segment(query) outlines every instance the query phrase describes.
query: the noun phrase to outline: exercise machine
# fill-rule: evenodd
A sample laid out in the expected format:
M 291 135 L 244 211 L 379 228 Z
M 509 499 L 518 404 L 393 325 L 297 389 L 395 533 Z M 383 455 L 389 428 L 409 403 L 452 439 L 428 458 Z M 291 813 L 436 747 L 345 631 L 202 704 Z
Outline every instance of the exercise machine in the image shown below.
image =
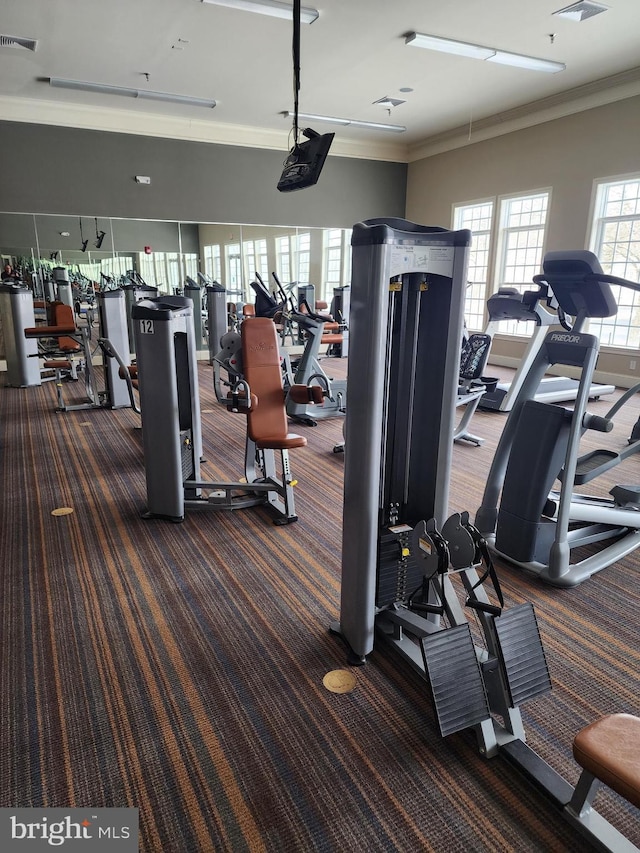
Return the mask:
M 200 284 L 187 276 L 183 290 L 183 296 L 191 298 L 194 304 L 193 316 L 196 347 L 196 351 L 199 352 L 208 350 L 208 344 L 206 338 L 203 320 L 203 292 Z
M 502 287 L 487 300 L 487 307 L 489 319 L 485 332 L 493 338 L 498 331 L 499 321 L 510 320 L 534 324 L 533 331 L 514 377 L 510 383 L 499 382 L 494 390 L 484 394 L 479 404 L 480 409 L 510 412 L 514 402 L 551 326 L 556 326 L 560 323 L 556 311 L 550 310 L 556 303 L 553 290 L 543 276 L 536 276 L 533 281 L 538 284 L 538 289 L 523 293 L 512 287 Z M 557 376 L 543 376 L 534 397 L 541 402 L 561 402 L 575 399 L 578 392 L 578 381 L 567 377 Z M 614 392 L 615 386 L 592 382 L 589 391 L 590 398 L 595 399 Z
M 297 392 L 287 393 L 286 408 L 289 417 L 308 426 L 316 426 L 318 420 L 345 415 L 347 400 L 347 380 L 334 380 L 327 375 L 320 364 L 320 350 L 323 345 L 334 345 L 342 342 L 342 335 L 335 330 L 335 325 L 330 317 L 313 311 L 302 295 L 300 299 L 300 306 L 296 306 L 283 289 L 277 277 L 273 274 L 282 299 L 284 322 L 297 325 L 300 334 L 305 342 L 303 353 L 293 365 L 293 386 L 309 387 L 316 386 L 322 390 L 321 398 L 316 391 L 310 392 L 309 399 L 302 399 Z M 317 399 L 322 399 L 321 405 L 317 405 Z
M 0 316 L 4 338 L 7 373 L 7 385 L 15 387 L 27 387 L 41 385 L 40 369 L 37 360 L 37 341 L 25 338 L 24 328 L 35 326 L 35 316 L 33 295 L 30 289 L 16 282 L 0 284 Z
M 457 443 L 467 443 L 480 447 L 485 440 L 469 431 L 469 425 L 481 399 L 489 387 L 498 380 L 482 376 L 489 352 L 491 340 L 488 335 L 480 333 L 469 335 L 464 331 L 458 380 L 458 387 L 455 402 L 456 409 L 462 409 L 462 415 L 454 430 L 453 441 Z M 333 446 L 333 453 L 344 453 L 345 442 L 343 441 Z
M 259 505 L 269 506 L 275 513 L 277 524 L 296 522 L 293 486 L 288 450 L 306 445 L 306 438 L 288 432 L 276 329 L 272 320 L 257 318 L 242 324 L 242 379 L 236 383 L 228 399 L 229 410 L 246 414 L 247 430 L 245 449 L 244 482 L 223 483 L 203 481 L 200 475 L 202 443 L 196 352 L 193 325 L 193 303 L 186 297 L 168 296 L 139 302 L 133 308 L 133 321 L 136 346 L 147 496 L 146 518 L 164 518 L 177 522 L 184 520 L 185 508 L 234 510 Z
M 57 398 L 57 411 L 64 412 L 96 408 L 107 408 L 136 407 L 129 382 L 120 372 L 120 365 L 128 362 L 129 352 L 125 308 L 125 296 L 122 290 L 98 293 L 99 335 L 94 348 L 91 327 L 87 324 L 77 325 L 72 306 L 58 301 L 49 304 L 50 324 L 23 328 L 23 335 L 28 340 L 38 339 L 38 346 L 35 354 L 43 359 L 43 369 L 54 373 Z M 78 380 L 81 373 L 84 379 L 86 401 L 70 405 L 65 402 L 63 391 L 65 382 Z M 94 361 L 95 352 L 101 353 L 104 376 L 104 388 L 99 390 Z
M 426 518 L 444 518 L 447 511 L 463 322 L 463 305 L 471 232 L 424 227 L 401 219 L 373 220 L 355 225 L 352 235 L 352 285 L 348 390 L 349 403 L 345 428 L 345 453 L 342 592 L 339 629 L 356 659 L 363 660 L 372 649 L 378 610 L 415 589 L 424 575 L 416 560 L 409 557 L 406 538 L 417 522 Z
M 429 683 L 442 736 L 466 729 L 474 729 L 483 756 L 501 756 L 550 797 L 560 813 L 600 849 L 628 853 L 636 848 L 590 807 L 599 780 L 639 802 L 640 780 L 637 770 L 620 775 L 625 760 L 611 753 L 611 721 L 577 736 L 574 748 L 585 773 L 575 790 L 526 744 L 520 705 L 547 692 L 551 685 L 535 613 L 530 603 L 507 609 L 486 542 L 465 511 L 447 516 L 467 263 L 471 232 L 426 228 L 400 219 L 363 222 L 353 227 L 352 329 L 345 459 L 342 582 L 339 621 L 330 628 L 347 642 L 350 664 L 362 666 L 378 641 L 388 646 Z M 640 721 L 633 717 L 617 730 L 624 736 L 636 731 Z M 480 637 L 471 633 L 469 616 L 478 620 Z M 434 394 L 441 405 L 433 406 Z
M 213 365 L 215 356 L 219 349 L 222 336 L 227 332 L 228 322 L 226 304 L 226 290 L 224 286 L 199 272 L 198 277 L 205 287 L 205 299 L 207 312 L 206 329 L 209 352 L 209 364 Z
M 213 385 L 217 401 L 227 406 L 229 393 L 233 393 L 243 377 L 242 339 L 240 326 L 227 331 L 226 320 L 224 326 L 225 331 L 218 340 L 218 347 L 212 358 L 214 373 Z M 279 356 L 281 367 L 283 385 L 286 392 L 293 383 L 293 377 L 290 358 L 287 350 L 282 344 L 280 332 L 281 306 L 269 292 L 260 276 L 256 274 L 256 279 L 251 284 L 256 296 L 253 316 L 244 319 L 265 318 L 273 320 L 279 337 Z M 221 294 L 216 293 L 216 307 L 218 311 L 224 310 L 223 302 L 219 298 Z M 222 329 L 221 313 L 217 318 Z
M 339 329 L 342 336 L 342 341 L 331 345 L 328 351 L 329 354 L 335 357 L 347 357 L 349 353 L 349 322 L 351 289 L 348 285 L 333 288 L 333 296 L 329 308 L 329 313 L 339 325 Z
M 125 296 L 125 308 L 127 320 L 129 341 L 128 344 L 128 353 L 135 353 L 135 338 L 133 330 L 132 311 L 134 305 L 139 301 L 146 299 L 150 299 L 158 296 L 159 292 L 157 287 L 148 285 L 136 271 L 132 271 L 128 273 L 129 277 L 129 283 L 122 286 Z
M 491 337 L 487 334 L 476 333 L 471 335 L 465 334 L 463 338 L 458 381 L 458 390 L 456 400 L 456 408 L 462 408 L 463 412 L 459 422 L 454 432 L 453 440 L 458 443 L 465 442 L 479 447 L 485 440 L 468 431 L 470 422 L 484 396 L 495 384 L 495 380 L 483 376 L 491 345 Z
M 614 413 L 640 389 L 640 385 L 632 389 L 602 418 L 586 412 L 599 347 L 597 338 L 580 331 L 588 317 L 612 317 L 617 310 L 610 284 L 640 291 L 640 284 L 604 274 L 595 254 L 585 251 L 547 253 L 542 272 L 565 315 L 576 317 L 571 331 L 549 332 L 522 385 L 499 441 L 475 523 L 499 555 L 555 586 L 575 586 L 640 546 L 640 485 L 617 484 L 605 499 L 575 493 L 573 488 L 590 482 L 640 450 L 640 441 L 636 439 L 620 452 L 597 450 L 580 457 L 580 440 L 585 429 L 610 432 Z M 550 364 L 569 365 L 580 368 L 578 395 L 572 411 L 533 399 L 539 381 Z M 586 558 L 576 559 L 572 550 L 590 543 L 608 543 Z M 557 477 L 561 480 L 560 492 L 550 492 Z

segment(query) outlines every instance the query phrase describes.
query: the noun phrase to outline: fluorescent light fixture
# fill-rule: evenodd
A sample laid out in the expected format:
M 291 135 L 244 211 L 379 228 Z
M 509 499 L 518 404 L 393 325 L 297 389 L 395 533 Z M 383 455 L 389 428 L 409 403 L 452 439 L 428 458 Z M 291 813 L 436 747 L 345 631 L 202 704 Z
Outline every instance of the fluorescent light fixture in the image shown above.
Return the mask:
M 412 46 L 483 60 L 525 69 L 554 73 L 565 70 L 566 66 L 564 63 L 513 53 L 492 48 L 419 33 L 410 33 L 405 38 L 405 44 Z
M 211 108 L 216 107 L 216 101 L 212 99 L 202 99 L 183 95 L 142 90 L 83 81 L 52 77 L 48 79 L 51 87 L 85 91 L 96 93 L 176 103 Z
M 563 63 L 497 50 L 493 56 L 487 58 L 488 62 L 507 65 L 537 71 L 541 71 L 549 73 L 554 73 L 562 71 L 566 69 L 566 65 Z
M 363 121 L 345 118 L 334 117 L 315 114 L 298 113 L 298 118 L 313 121 L 325 122 L 345 126 L 350 126 L 394 132 L 406 132 L 406 126 L 386 124 L 374 122 Z M 293 111 L 284 111 L 282 114 L 286 117 L 294 117 Z
M 495 53 L 494 49 L 450 39 L 442 38 L 435 36 L 417 33 L 410 33 L 405 39 L 405 44 L 412 46 L 473 58 L 484 60 L 490 57 Z
M 293 7 L 291 3 L 283 2 L 279 0 L 200 0 L 202 2 L 270 16 L 292 20 L 293 16 Z M 319 17 L 319 13 L 316 9 L 301 7 L 301 23 L 311 24 Z

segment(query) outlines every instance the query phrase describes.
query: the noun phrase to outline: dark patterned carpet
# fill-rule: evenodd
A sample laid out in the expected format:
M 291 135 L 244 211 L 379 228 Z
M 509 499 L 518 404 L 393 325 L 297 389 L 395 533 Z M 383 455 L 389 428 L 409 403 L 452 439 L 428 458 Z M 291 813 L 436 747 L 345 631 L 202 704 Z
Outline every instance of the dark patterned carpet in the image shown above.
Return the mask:
M 326 629 L 338 615 L 340 579 L 342 457 L 330 451 L 341 436 L 341 421 L 331 420 L 304 430 L 309 447 L 291 453 L 299 523 L 277 528 L 264 510 L 192 513 L 182 525 L 140 519 L 146 494 L 137 416 L 129 410 L 56 413 L 53 384 L 35 389 L 0 388 L 1 678 L 0 806 L 138 806 L 142 851 L 332 851 L 584 851 L 583 840 L 500 759 L 483 760 L 469 732 L 440 739 L 427 686 L 385 650 L 376 650 L 367 666 L 356 670 L 356 690 L 342 696 L 326 691 L 321 681 L 328 671 L 345 666 L 345 649 Z M 576 589 L 554 590 L 505 566 L 499 566 L 507 604 L 534 602 L 555 689 L 524 708 L 529 743 L 573 784 L 579 774 L 571 756 L 571 738 L 585 724 L 613 710 L 640 713 L 639 559 L 633 554 Z M 209 366 L 200 366 L 207 477 L 236 479 L 241 474 L 244 420 L 214 403 Z M 451 508 L 475 511 L 504 416 L 479 413 L 472 430 L 488 439 L 482 448 L 456 447 Z M 601 812 L 640 845 L 639 813 L 606 791 L 597 799 Z M 621 429 L 604 437 L 608 445 L 623 444 L 635 412 Z M 50 514 L 61 506 L 73 509 L 69 515 Z M 636 476 L 637 459 L 625 469 Z

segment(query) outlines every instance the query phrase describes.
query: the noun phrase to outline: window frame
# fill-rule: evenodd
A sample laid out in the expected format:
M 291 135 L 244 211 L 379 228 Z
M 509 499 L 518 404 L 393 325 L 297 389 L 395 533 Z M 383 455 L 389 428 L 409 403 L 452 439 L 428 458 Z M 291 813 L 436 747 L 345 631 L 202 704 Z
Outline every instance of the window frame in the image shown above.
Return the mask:
M 604 259 L 603 243 L 607 225 L 629 222 L 640 228 L 640 170 L 632 173 L 596 178 L 593 182 L 589 216 L 589 230 L 587 246 L 598 258 L 605 273 L 619 275 L 620 271 L 612 268 L 615 261 Z M 640 293 L 611 285 L 619 310 L 613 318 L 592 319 L 587 326 L 599 338 L 601 350 L 625 353 L 638 350 L 640 343 Z M 635 197 L 637 211 L 632 214 L 621 213 L 617 216 L 606 216 L 607 190 L 615 186 L 626 184 L 638 184 L 638 193 Z M 631 322 L 634 314 L 638 316 L 637 322 L 622 323 L 617 321 L 620 317 L 620 307 L 629 312 Z M 624 329 L 625 341 L 615 340 L 619 329 Z M 639 252 L 636 272 L 637 282 L 640 283 L 640 252 Z M 623 277 L 633 281 L 627 270 L 629 263 L 627 257 Z M 640 241 L 628 240 L 629 244 Z

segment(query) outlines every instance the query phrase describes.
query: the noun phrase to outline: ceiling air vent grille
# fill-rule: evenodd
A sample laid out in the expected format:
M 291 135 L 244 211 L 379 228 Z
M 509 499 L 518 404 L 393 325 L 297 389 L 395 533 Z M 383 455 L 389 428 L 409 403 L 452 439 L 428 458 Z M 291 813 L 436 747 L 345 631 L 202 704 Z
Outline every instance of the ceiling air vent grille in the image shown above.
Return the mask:
M 34 39 L 3 34 L 0 34 L 0 47 L 8 47 L 29 50 L 33 52 L 37 50 L 38 41 Z
M 578 22 L 580 22 L 608 10 L 608 6 L 588 0 L 580 0 L 580 1 L 557 11 L 553 13 L 554 15 Z

